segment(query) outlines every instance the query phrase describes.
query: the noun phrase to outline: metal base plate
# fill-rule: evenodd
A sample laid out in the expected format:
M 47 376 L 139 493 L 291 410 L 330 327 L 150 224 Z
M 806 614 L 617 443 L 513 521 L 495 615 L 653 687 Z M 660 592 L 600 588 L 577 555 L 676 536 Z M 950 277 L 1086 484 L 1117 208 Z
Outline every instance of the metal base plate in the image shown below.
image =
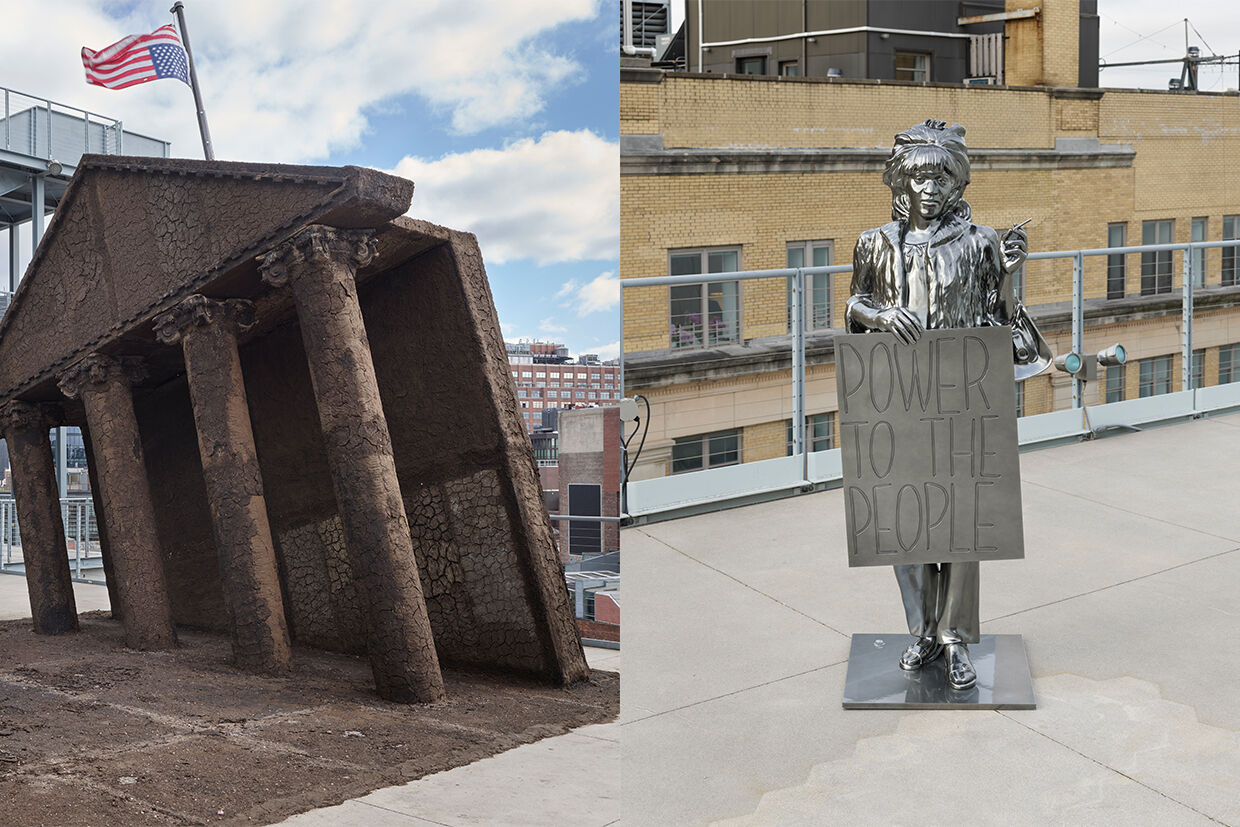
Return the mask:
M 979 643 L 969 645 L 969 652 L 978 676 L 976 685 L 964 691 L 948 687 L 946 675 L 946 657 L 942 656 L 918 671 L 905 671 L 899 667 L 900 655 L 914 639 L 906 633 L 884 634 L 855 634 L 852 638 L 843 702 L 844 709 L 1035 709 L 1036 705 L 1028 662 L 1021 635 L 982 635 Z

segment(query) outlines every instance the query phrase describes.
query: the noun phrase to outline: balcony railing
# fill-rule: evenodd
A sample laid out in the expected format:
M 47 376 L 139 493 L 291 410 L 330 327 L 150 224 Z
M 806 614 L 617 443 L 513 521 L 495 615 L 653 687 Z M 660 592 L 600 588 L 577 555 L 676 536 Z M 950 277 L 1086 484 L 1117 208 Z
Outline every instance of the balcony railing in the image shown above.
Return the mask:
M 1143 265 L 1160 258 L 1157 253 L 1182 254 L 1180 287 L 1173 289 L 1170 277 L 1152 286 L 1167 299 L 1180 298 L 1178 333 L 1182 365 L 1181 391 L 1086 406 L 1085 381 L 1079 374 L 1071 379 L 1071 407 L 1019 419 L 1018 428 L 1021 445 L 1088 437 L 1110 428 L 1135 428 L 1148 423 L 1194 417 L 1240 407 L 1240 381 L 1203 387 L 1199 375 L 1204 367 L 1195 357 L 1194 296 L 1203 290 L 1234 291 L 1235 252 L 1240 239 L 1040 252 L 1030 253 L 1028 262 L 1047 262 L 1039 277 L 1023 276 L 1022 291 L 1045 297 L 1061 292 L 1064 273 L 1055 272 L 1055 264 L 1070 262 L 1071 299 L 1064 308 L 1057 302 L 1026 300 L 1034 316 L 1063 313 L 1071 318 L 1070 350 L 1085 353 L 1086 311 L 1085 271 L 1087 259 L 1100 257 L 1102 293 L 1089 299 L 1106 302 L 1108 265 L 1139 254 Z M 626 397 L 632 390 L 625 371 L 636 350 L 625 348 L 625 291 L 634 288 L 728 281 L 738 282 L 783 279 L 791 281 L 789 319 L 791 359 L 791 395 L 792 448 L 790 456 L 629 482 L 623 512 L 632 519 L 660 519 L 839 484 L 842 478 L 839 448 L 815 452 L 808 448 L 806 429 L 806 370 L 807 312 L 806 289 L 809 276 L 851 274 L 851 265 L 838 265 L 624 279 L 621 283 L 621 379 Z M 1208 249 L 1222 248 L 1220 282 L 1202 286 Z M 1145 301 L 1148 267 L 1121 267 L 1135 287 L 1139 282 L 1143 290 L 1128 292 L 1130 300 Z M 690 354 L 679 352 L 675 345 L 668 349 L 669 358 L 683 359 Z M 745 340 L 738 336 L 734 347 L 744 347 Z M 1106 306 L 1095 302 L 1091 312 Z

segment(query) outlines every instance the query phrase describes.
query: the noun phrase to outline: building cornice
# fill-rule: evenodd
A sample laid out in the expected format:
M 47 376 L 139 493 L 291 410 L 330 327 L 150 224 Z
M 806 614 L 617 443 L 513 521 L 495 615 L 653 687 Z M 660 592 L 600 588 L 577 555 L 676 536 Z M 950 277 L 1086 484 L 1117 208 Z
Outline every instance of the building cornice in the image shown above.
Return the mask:
M 881 172 L 890 154 L 890 148 L 661 148 L 659 135 L 626 135 L 621 138 L 621 175 L 696 175 L 858 173 Z M 971 170 L 1041 170 L 1131 168 L 1137 152 L 1128 145 L 1103 145 L 1095 141 L 1092 145 L 1062 142 L 1054 148 L 969 148 Z

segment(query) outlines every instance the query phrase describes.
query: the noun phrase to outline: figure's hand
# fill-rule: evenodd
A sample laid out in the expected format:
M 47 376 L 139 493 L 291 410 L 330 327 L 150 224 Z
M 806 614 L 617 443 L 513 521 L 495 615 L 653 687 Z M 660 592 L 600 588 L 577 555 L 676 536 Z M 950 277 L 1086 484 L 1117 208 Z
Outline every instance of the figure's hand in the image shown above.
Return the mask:
M 875 329 L 894 334 L 901 343 L 908 345 L 913 344 L 919 340 L 923 328 L 919 319 L 907 309 L 902 307 L 894 307 L 881 310 L 875 318 Z
M 1015 273 L 1023 264 L 1027 257 L 1027 236 L 1024 230 L 1017 228 L 1004 233 L 1001 244 L 1005 271 L 1009 274 Z

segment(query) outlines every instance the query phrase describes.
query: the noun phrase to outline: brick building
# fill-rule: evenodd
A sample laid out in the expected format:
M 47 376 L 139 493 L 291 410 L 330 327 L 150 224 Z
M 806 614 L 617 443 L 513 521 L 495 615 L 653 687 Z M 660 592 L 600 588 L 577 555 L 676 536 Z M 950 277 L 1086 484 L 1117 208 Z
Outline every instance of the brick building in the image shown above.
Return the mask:
M 628 67 L 621 72 L 621 270 L 626 278 L 849 263 L 858 233 L 890 221 L 890 195 L 881 178 L 894 134 L 930 116 L 967 127 L 973 176 L 966 194 L 976 222 L 1000 228 L 1027 219 L 1031 252 L 1240 237 L 1240 108 L 1236 93 L 1187 95 L 1168 92 L 1067 87 L 1078 75 L 1078 4 L 1051 1 L 1035 17 L 1009 21 L 1005 67 L 1008 86 L 682 73 Z M 624 294 L 625 391 L 645 395 L 653 406 L 649 435 L 635 479 L 782 456 L 789 452 L 792 404 L 788 293 L 783 279 L 626 288 Z M 1181 389 L 1180 314 L 1184 263 L 1180 254 L 1149 253 L 1085 258 L 1085 350 L 1090 353 L 1118 340 L 1128 349 L 1129 363 L 1086 386 L 1088 405 Z M 1240 295 L 1235 254 L 1212 248 L 1195 256 L 1194 387 L 1240 379 Z M 849 277 L 816 276 L 807 289 L 807 435 L 812 451 L 833 447 L 836 433 L 833 335 L 842 325 Z M 1070 350 L 1071 260 L 1028 262 L 1023 277 L 1023 298 L 1057 354 Z M 1023 384 L 1023 413 L 1034 414 L 1069 407 L 1071 390 L 1066 376 L 1049 372 Z
M 584 354 L 574 360 L 569 356 L 567 348 L 562 344 L 541 342 L 506 343 L 511 374 L 517 390 L 518 403 L 528 432 L 532 433 L 541 423 L 541 412 L 548 409 L 569 409 L 596 406 L 602 407 L 618 405 L 621 395 L 618 363 L 614 360 L 603 362 L 594 354 Z
M 562 514 L 618 517 L 620 500 L 620 438 L 621 428 L 618 407 L 563 411 L 559 416 L 559 507 Z M 614 522 L 601 523 L 572 522 L 560 522 L 561 554 L 575 557 L 619 551 L 619 525 Z

